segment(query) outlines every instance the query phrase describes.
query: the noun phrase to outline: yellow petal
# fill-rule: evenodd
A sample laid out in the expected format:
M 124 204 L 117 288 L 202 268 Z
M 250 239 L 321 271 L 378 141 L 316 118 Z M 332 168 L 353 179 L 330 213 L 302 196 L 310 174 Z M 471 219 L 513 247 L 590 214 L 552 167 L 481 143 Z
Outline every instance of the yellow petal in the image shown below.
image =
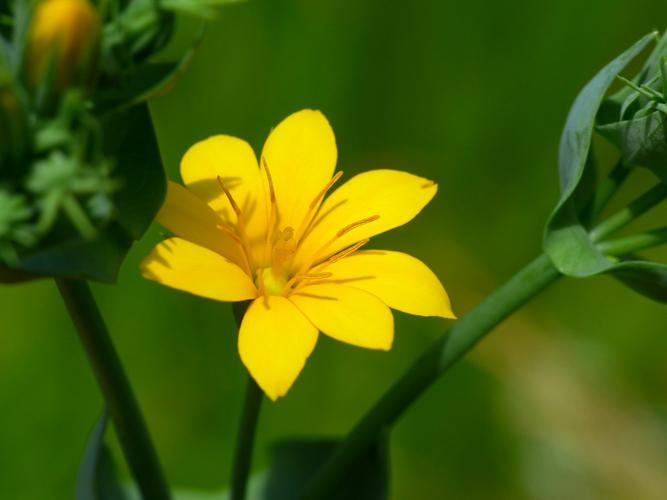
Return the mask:
M 451 309 L 449 297 L 439 280 L 429 268 L 419 260 L 404 253 L 380 250 L 370 250 L 356 253 L 327 266 L 326 271 L 332 273 L 331 281 L 364 290 L 376 296 L 390 307 L 410 314 L 424 316 L 437 316 L 445 318 L 456 318 Z
M 393 318 L 390 310 L 380 299 L 365 291 L 355 288 L 338 284 L 325 283 L 304 286 L 288 297 L 320 331 L 340 341 L 366 348 L 387 350 L 391 348 L 394 333 Z
M 314 348 L 318 337 L 317 330 L 288 299 L 280 296 L 270 296 L 257 298 L 249 307 L 245 314 L 240 327 L 238 344 L 240 356 L 244 364 L 257 383 L 272 400 L 285 395 L 296 379 Z
M 242 211 L 247 233 L 253 244 L 253 254 L 260 255 L 260 249 L 266 229 L 266 197 L 263 183 L 255 154 L 249 144 L 238 138 L 225 135 L 217 135 L 192 145 L 185 154 L 181 162 L 181 176 L 188 189 L 205 202 L 228 224 L 235 225 L 237 220 L 230 203 L 220 185 L 218 176 L 229 191 L 237 205 Z
M 251 299 L 257 296 L 256 288 L 247 274 L 236 265 L 215 252 L 180 238 L 170 238 L 157 245 L 141 264 L 141 268 L 143 276 L 169 287 L 188 292 L 192 294 L 216 300 L 233 302 Z
M 292 227 L 295 231 L 299 231 L 313 201 L 331 179 L 337 160 L 337 152 L 334 134 L 327 120 L 321 112 L 312 110 L 302 110 L 287 117 L 271 132 L 263 148 L 262 157 L 268 165 L 274 185 L 279 214 L 280 228 Z
M 156 217 L 155 221 L 179 237 L 219 253 L 238 265 L 243 266 L 243 258 L 238 244 L 229 236 L 218 228 L 223 222 L 220 218 L 211 208 L 181 185 L 170 181 L 168 186 L 166 199 Z
M 322 247 L 328 244 L 324 253 L 330 254 L 361 240 L 402 225 L 413 219 L 433 197 L 437 190 L 437 185 L 430 180 L 401 171 L 391 170 L 373 170 L 358 175 L 352 178 L 331 194 L 322 205 L 320 212 L 312 229 L 301 244 L 296 260 L 297 267 L 319 255 Z M 379 215 L 377 220 L 352 228 L 329 244 L 338 232 L 361 220 Z

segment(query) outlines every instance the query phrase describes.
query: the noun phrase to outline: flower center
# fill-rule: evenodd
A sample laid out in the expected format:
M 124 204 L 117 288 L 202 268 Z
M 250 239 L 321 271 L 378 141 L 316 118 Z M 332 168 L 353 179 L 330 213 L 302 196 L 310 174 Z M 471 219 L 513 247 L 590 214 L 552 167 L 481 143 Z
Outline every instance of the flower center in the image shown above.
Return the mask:
M 262 294 L 267 295 L 282 295 L 288 281 L 281 273 L 276 273 L 273 267 L 266 267 L 258 270 L 257 273 L 256 285 Z

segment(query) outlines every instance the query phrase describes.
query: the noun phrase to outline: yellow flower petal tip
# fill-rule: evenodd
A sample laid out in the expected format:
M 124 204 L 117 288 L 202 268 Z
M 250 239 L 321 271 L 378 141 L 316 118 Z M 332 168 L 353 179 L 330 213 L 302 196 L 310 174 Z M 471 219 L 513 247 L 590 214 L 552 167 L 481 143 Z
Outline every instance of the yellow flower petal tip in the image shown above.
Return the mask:
M 454 318 L 448 295 L 438 278 L 422 261 L 401 252 L 364 249 L 372 237 L 411 221 L 430 201 L 439 189 L 435 182 L 409 173 L 386 169 L 369 171 L 355 176 L 338 186 L 343 172 L 336 172 L 337 150 L 334 133 L 326 117 L 317 110 L 302 110 L 287 117 L 272 130 L 258 159 L 246 141 L 221 134 L 196 143 L 186 153 L 180 167 L 185 187 L 170 182 L 167 198 L 156 220 L 177 236 L 158 245 L 141 266 L 144 276 L 170 287 L 223 302 L 253 299 L 240 324 L 238 344 L 240 357 L 255 381 L 273 401 L 286 394 L 297 378 L 315 346 L 319 332 L 346 343 L 370 349 L 390 350 L 395 333 L 391 308 L 415 315 Z

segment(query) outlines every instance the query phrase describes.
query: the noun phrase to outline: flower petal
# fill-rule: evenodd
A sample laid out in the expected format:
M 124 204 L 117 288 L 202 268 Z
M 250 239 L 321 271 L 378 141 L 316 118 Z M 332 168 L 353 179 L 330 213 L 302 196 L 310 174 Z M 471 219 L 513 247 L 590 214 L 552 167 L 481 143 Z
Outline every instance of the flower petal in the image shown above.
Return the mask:
M 355 253 L 327 266 L 326 271 L 332 273 L 331 281 L 364 290 L 376 296 L 390 307 L 410 314 L 424 316 L 437 316 L 445 318 L 455 318 L 451 308 L 449 297 L 439 280 L 431 270 L 421 261 L 404 253 L 380 250 L 370 250 Z
M 243 257 L 238 244 L 233 239 L 218 228 L 223 223 L 220 217 L 207 205 L 184 187 L 169 180 L 166 199 L 156 217 L 155 221 L 179 237 L 214 251 L 222 255 L 238 265 L 243 265 Z
M 376 297 L 368 292 L 355 288 L 338 284 L 325 283 L 304 286 L 288 297 L 320 331 L 340 341 L 361 347 L 386 350 L 391 348 L 394 332 L 393 317 L 389 308 Z
M 337 152 L 334 134 L 328 121 L 321 112 L 313 110 L 303 110 L 286 117 L 270 134 L 263 148 L 262 157 L 268 165 L 275 190 L 280 224 L 280 228 L 292 227 L 296 231 L 300 230 L 309 210 L 310 205 L 332 177 L 337 159 Z
M 267 220 L 266 196 L 262 179 L 255 154 L 247 142 L 235 137 L 224 135 L 217 135 L 192 145 L 185 154 L 181 162 L 181 176 L 188 189 L 205 202 L 229 225 L 236 226 L 237 219 L 218 179 L 218 176 L 229 191 L 242 212 L 248 236 L 253 244 L 253 254 L 258 253 L 263 246 Z
M 402 225 L 413 219 L 433 197 L 437 190 L 437 184 L 430 180 L 400 171 L 383 169 L 369 171 L 355 176 L 333 192 L 325 201 L 311 230 L 301 243 L 296 259 L 297 267 L 320 255 L 322 246 L 328 245 L 324 254 L 331 254 L 359 241 Z M 353 228 L 331 242 L 338 232 L 361 220 L 379 215 L 378 219 Z
M 151 253 L 142 261 L 141 268 L 143 276 L 158 282 L 164 285 L 200 296 L 216 300 L 233 302 L 251 299 L 257 296 L 257 291 L 251 279 L 241 268 L 215 252 L 180 238 L 170 238 L 157 245 Z
M 243 318 L 239 333 L 238 347 L 242 361 L 257 383 L 272 400 L 285 395 L 296 379 L 314 348 L 318 337 L 317 330 L 288 299 L 280 296 L 259 297 L 250 305 Z

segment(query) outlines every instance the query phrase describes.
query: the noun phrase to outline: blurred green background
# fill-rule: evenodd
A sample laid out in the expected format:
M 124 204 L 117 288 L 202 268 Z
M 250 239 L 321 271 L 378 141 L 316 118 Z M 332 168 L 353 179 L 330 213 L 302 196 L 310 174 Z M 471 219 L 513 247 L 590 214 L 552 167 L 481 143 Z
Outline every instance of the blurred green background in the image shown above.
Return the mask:
M 548 0 L 386 2 L 378 0 L 292 1 L 252 0 L 227 8 L 211 28 L 192 67 L 174 91 L 154 103 L 152 111 L 168 175 L 177 180 L 179 158 L 191 143 L 219 132 L 245 137 L 258 150 L 270 128 L 286 115 L 304 107 L 320 108 L 332 122 L 339 146 L 339 166 L 347 175 L 377 167 L 402 168 L 440 183 L 438 196 L 412 224 L 372 241 L 374 247 L 398 248 L 422 258 L 441 276 L 459 316 L 540 251 L 542 228 L 558 197 L 556 157 L 558 139 L 568 108 L 579 89 L 599 68 L 646 32 L 667 27 L 667 7 L 662 0 Z M 584 281 L 562 280 L 504 325 L 477 350 L 422 397 L 396 426 L 391 445 L 393 499 L 665 499 L 667 484 L 667 308 L 639 297 L 607 277 Z M 218 489 L 228 482 L 233 442 L 247 377 L 237 355 L 230 307 L 163 288 L 138 276 L 138 262 L 162 236 L 155 227 L 130 254 L 116 287 L 95 286 L 95 292 L 144 409 L 171 484 L 190 489 Z M 0 288 L 0 499 L 72 499 L 75 477 L 87 434 L 102 409 L 101 398 L 53 283 L 44 282 Z M 366 351 L 323 339 L 287 398 L 263 408 L 254 470 L 266 467 L 270 442 L 282 437 L 344 434 L 425 347 L 446 330 L 446 321 L 397 316 L 396 344 L 390 354 Z M 650 183 L 650 175 L 638 171 L 621 200 Z M 663 209 L 644 224 L 658 226 L 667 214 Z

